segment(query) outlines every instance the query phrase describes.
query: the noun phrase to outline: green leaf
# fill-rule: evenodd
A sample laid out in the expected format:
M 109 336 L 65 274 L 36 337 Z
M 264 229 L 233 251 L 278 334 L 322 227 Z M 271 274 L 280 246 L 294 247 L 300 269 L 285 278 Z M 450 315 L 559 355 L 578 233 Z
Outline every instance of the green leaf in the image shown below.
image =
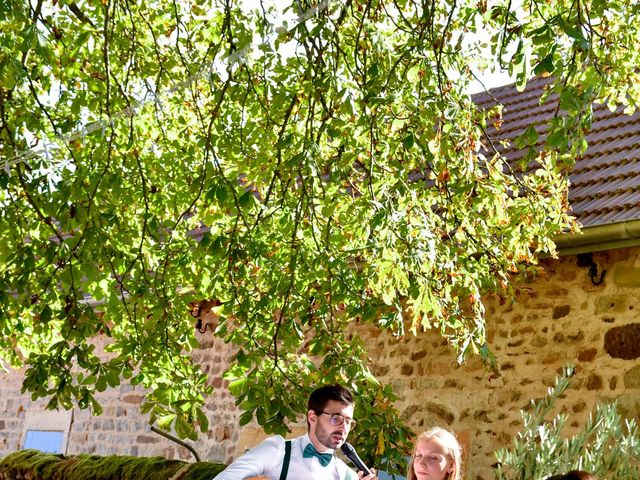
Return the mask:
M 100 392 L 104 392 L 106 390 L 107 386 L 107 381 L 104 375 L 100 375 L 97 380 L 95 385 L 96 391 Z
M 252 192 L 251 191 L 247 191 L 242 195 L 240 196 L 238 201 L 241 208 L 245 209 L 249 208 L 254 205 L 254 197 Z
M 552 74 L 555 68 L 554 65 L 554 57 L 552 53 L 551 53 L 538 63 L 534 69 L 534 75 Z
M 405 149 L 410 149 L 413 147 L 415 139 L 412 133 L 408 133 L 405 137 L 403 141 L 403 145 Z
M 161 429 L 168 430 L 171 428 L 171 424 L 175 421 L 177 417 L 175 413 L 164 415 L 158 417 L 156 421 L 158 425 Z
M 555 148 L 561 147 L 562 145 L 566 145 L 566 141 L 567 133 L 562 129 L 558 129 L 549 135 L 548 135 L 545 142 L 548 147 Z
M 209 422 L 208 418 L 204 413 L 202 410 L 198 409 L 196 412 L 197 421 L 199 425 L 200 429 L 201 432 L 205 433 L 209 431 Z
M 52 311 L 48 305 L 45 305 L 40 314 L 40 321 L 44 324 L 48 323 L 51 319 L 52 313 Z
M 244 390 L 245 386 L 246 378 L 241 378 L 236 380 L 229 383 L 228 388 L 231 393 L 236 396 L 240 395 Z
M 250 409 L 242 413 L 239 419 L 239 425 L 242 426 L 246 425 L 253 419 L 254 409 Z
M 531 124 L 527 128 L 519 138 L 518 143 L 519 148 L 523 148 L 526 146 L 536 146 L 538 139 L 538 135 L 537 130 L 535 124 Z

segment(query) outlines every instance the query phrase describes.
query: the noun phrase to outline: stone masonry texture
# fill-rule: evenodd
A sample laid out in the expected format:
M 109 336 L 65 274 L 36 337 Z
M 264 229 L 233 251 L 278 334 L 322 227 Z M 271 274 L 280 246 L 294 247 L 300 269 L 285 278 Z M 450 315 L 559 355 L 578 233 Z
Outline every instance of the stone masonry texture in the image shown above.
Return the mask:
M 462 438 L 467 449 L 466 480 L 488 480 L 493 478 L 494 450 L 509 445 L 522 424 L 520 410 L 533 399 L 542 397 L 566 363 L 573 363 L 576 369 L 571 388 L 556 407 L 569 415 L 569 434 L 577 430 L 597 403 L 618 400 L 621 412 L 629 418 L 640 420 L 640 354 L 637 341 L 640 327 L 640 246 L 593 254 L 598 267 L 609 271 L 599 287 L 592 284 L 586 269 L 577 267 L 575 256 L 544 260 L 545 274 L 517 284 L 518 294 L 514 302 L 491 296 L 486 297 L 488 343 L 497 360 L 497 373 L 484 366 L 479 358 L 470 358 L 460 366 L 451 348 L 437 333 L 429 332 L 397 339 L 372 327 L 361 327 L 352 332 L 366 341 L 374 373 L 383 381 L 392 384 L 399 397 L 397 404 L 403 418 L 416 433 L 437 424 L 452 429 Z M 127 385 L 100 395 L 105 414 L 98 417 L 76 409 L 67 453 L 158 455 L 189 460 L 190 452 L 149 431 L 147 415 L 140 415 L 139 405 L 144 392 Z M 210 382 L 217 389 L 206 403 L 211 428 L 194 445 L 204 460 L 227 462 L 263 437 L 257 424 L 238 427 L 239 412 L 221 377 L 233 353 L 232 348 L 207 333 L 200 336 L 202 348 L 194 356 L 210 375 Z M 0 457 L 20 448 L 25 411 L 42 408 L 43 402 L 32 402 L 29 395 L 20 394 L 21 371 L 0 375 Z M 294 432 L 304 431 L 303 415 Z

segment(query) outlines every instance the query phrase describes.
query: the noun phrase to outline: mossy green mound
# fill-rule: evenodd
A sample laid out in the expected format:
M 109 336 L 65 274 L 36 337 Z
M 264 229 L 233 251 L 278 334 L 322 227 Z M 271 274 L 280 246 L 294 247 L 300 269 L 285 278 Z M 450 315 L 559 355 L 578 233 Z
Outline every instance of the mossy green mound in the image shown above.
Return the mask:
M 223 464 L 205 462 L 191 463 L 157 457 L 109 456 L 84 455 L 68 456 L 49 454 L 34 450 L 23 450 L 11 454 L 0 460 L 0 480 L 210 480 L 225 468 Z

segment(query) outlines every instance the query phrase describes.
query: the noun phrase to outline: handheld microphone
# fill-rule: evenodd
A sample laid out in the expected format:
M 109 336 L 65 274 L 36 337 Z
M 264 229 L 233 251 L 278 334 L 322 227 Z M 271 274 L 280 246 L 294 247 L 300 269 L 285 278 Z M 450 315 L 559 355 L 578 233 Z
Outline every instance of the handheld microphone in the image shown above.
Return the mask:
M 371 472 L 365 465 L 360 458 L 351 444 L 346 441 L 340 448 L 342 452 L 354 465 L 358 471 L 364 472 L 364 475 L 367 476 L 371 474 Z

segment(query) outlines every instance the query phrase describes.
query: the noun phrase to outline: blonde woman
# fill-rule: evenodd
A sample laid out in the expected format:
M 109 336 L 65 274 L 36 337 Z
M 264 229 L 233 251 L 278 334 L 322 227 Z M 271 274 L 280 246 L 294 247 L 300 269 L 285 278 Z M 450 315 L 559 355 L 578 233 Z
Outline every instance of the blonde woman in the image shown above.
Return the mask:
M 450 432 L 442 428 L 435 427 L 419 435 L 416 440 L 407 475 L 407 480 L 461 480 L 461 447 L 455 436 Z

